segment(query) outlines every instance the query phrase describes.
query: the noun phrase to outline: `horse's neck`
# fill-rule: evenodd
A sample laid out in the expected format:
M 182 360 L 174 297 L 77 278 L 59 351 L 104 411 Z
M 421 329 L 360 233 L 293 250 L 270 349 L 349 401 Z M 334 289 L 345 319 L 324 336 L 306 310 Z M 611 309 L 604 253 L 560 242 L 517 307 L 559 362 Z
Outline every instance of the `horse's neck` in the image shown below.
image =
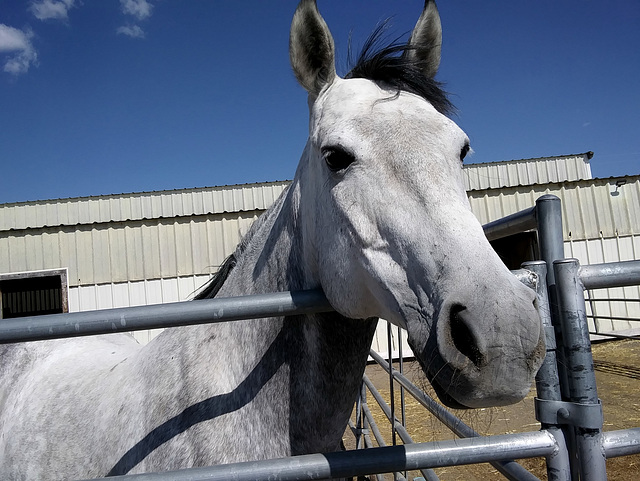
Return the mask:
M 236 265 L 230 273 L 216 297 L 235 296 L 301 289 L 311 276 L 301 267 L 304 263 L 301 232 L 298 226 L 298 218 L 297 213 L 299 200 L 295 181 L 276 201 L 272 207 L 259 218 L 242 242 L 242 247 L 235 251 Z
M 243 336 L 264 341 L 261 353 L 259 348 L 255 351 L 256 359 L 248 361 L 247 366 L 256 365 L 256 361 L 276 357 L 270 361 L 288 371 L 287 381 L 281 392 L 289 406 L 289 432 L 293 453 L 298 454 L 315 450 L 336 448 L 358 392 L 376 321 L 350 320 L 336 313 L 327 313 L 321 315 L 288 317 L 261 322 L 241 323 L 234 330 L 239 337 L 236 342 L 243 344 Z M 217 296 L 241 295 L 318 287 L 317 281 L 314 277 L 312 254 L 305 251 L 298 213 L 298 194 L 295 181 L 287 192 L 260 220 L 237 259 L 237 263 Z
M 297 341 L 297 348 L 292 352 L 289 366 L 290 372 L 290 435 L 293 454 L 301 454 L 323 450 L 337 449 L 359 390 L 367 358 L 376 324 L 376 320 L 350 320 L 336 314 L 323 314 L 284 321 L 292 341 Z

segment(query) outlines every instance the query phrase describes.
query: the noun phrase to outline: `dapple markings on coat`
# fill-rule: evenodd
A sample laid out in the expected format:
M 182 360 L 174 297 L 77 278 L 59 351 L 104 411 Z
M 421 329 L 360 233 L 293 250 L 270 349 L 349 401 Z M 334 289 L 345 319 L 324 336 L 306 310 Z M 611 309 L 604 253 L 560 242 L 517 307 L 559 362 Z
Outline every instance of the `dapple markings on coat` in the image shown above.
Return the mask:
M 411 347 L 442 400 L 453 406 L 476 407 L 516 402 L 526 394 L 545 353 L 542 332 L 532 292 L 514 278 L 492 250 L 470 209 L 463 185 L 461 161 L 469 147 L 466 135 L 446 115 L 449 104 L 434 77 L 439 64 L 441 39 L 440 20 L 434 3 L 428 0 L 407 45 L 375 52 L 369 47 L 346 79 L 335 75 L 333 39 L 313 0 L 302 0 L 295 13 L 290 35 L 290 56 L 295 75 L 309 93 L 310 136 L 290 187 L 252 227 L 220 274 L 200 295 L 231 296 L 322 287 L 337 313 L 256 320 L 168 329 L 143 348 L 125 334 L 0 346 L 0 477 L 4 480 L 68 479 L 165 470 L 337 450 L 358 391 L 378 316 L 407 329 Z

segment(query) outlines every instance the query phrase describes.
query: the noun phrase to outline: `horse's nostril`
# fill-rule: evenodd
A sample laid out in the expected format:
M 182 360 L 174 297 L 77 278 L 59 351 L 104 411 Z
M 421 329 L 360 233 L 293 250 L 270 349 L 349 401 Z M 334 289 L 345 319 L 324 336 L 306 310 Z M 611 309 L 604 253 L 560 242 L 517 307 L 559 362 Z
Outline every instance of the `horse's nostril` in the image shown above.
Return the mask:
M 455 304 L 451 307 L 450 314 L 450 330 L 451 338 L 456 349 L 470 360 L 475 366 L 480 367 L 484 362 L 484 357 L 478 345 L 478 342 L 468 325 L 466 307 L 459 304 Z

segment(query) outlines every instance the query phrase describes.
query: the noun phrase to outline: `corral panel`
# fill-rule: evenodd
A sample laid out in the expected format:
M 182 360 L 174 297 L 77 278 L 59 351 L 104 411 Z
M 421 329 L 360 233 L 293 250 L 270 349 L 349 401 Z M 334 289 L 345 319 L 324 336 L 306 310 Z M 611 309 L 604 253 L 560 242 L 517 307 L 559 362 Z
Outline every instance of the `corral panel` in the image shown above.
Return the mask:
M 640 286 L 629 286 L 631 287 L 588 290 L 586 294 L 588 315 L 603 316 L 594 323 L 593 319 L 589 318 L 589 327 L 592 332 L 614 332 L 640 328 L 640 322 L 629 321 L 622 319 L 608 319 L 608 317 L 616 317 L 640 319 L 640 302 L 632 301 L 627 302 L 611 299 L 640 299 Z M 633 260 L 640 259 L 640 235 L 620 237 L 565 242 L 565 256 L 577 258 L 582 265 Z

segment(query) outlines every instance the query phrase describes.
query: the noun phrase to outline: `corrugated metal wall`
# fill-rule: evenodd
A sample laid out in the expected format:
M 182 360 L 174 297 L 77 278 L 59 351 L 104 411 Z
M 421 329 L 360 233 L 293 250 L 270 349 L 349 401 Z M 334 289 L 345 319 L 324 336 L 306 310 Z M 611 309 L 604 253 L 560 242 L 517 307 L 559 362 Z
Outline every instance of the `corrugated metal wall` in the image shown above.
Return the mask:
M 592 332 L 614 332 L 621 333 L 625 331 L 634 329 L 637 331 L 640 327 L 640 323 L 617 319 L 607 319 L 610 317 L 640 319 L 640 286 L 629 286 L 631 287 L 589 290 L 586 294 L 586 298 L 592 300 L 587 305 L 588 316 L 596 314 L 599 318 L 597 324 L 590 318 L 589 327 Z M 571 240 L 565 243 L 565 256 L 577 258 L 582 265 L 632 260 L 640 260 L 640 235 L 636 233 L 635 235 L 619 236 L 608 238 L 602 237 L 577 241 Z M 625 301 L 613 301 L 608 299 L 625 299 Z
M 200 275 L 214 272 L 235 247 L 240 239 L 261 212 L 253 211 L 229 214 L 108 223 L 73 226 L 49 227 L 16 231 L 0 232 L 0 272 L 29 271 L 65 267 L 69 269 L 69 286 L 76 286 Z
M 545 194 L 554 194 L 562 200 L 564 238 L 577 240 L 628 235 L 640 233 L 640 176 L 630 176 L 625 178 L 626 184 L 619 187 L 615 186 L 619 178 L 601 179 L 553 184 L 522 186 L 499 189 L 478 190 L 469 192 L 471 207 L 475 214 L 483 224 L 492 221 L 535 205 L 535 200 Z
M 165 191 L 137 193 L 7 204 L 0 204 L 0 231 L 41 228 L 42 227 L 68 226 L 167 218 L 261 210 L 268 208 L 286 187 L 290 181 Z M 467 190 L 475 190 L 590 179 L 589 153 L 569 156 L 464 165 L 464 173 Z
M 289 181 L 179 190 L 114 195 L 95 197 L 65 199 L 9 204 L 0 204 L 0 231 L 27 229 L 56 226 L 69 226 L 191 216 L 264 210 L 269 207 L 287 186 Z
M 513 186 L 552 183 L 590 179 L 592 178 L 589 161 L 593 155 L 592 151 L 587 153 L 560 157 L 528 159 L 465 165 L 463 170 L 466 190 L 496 189 Z

